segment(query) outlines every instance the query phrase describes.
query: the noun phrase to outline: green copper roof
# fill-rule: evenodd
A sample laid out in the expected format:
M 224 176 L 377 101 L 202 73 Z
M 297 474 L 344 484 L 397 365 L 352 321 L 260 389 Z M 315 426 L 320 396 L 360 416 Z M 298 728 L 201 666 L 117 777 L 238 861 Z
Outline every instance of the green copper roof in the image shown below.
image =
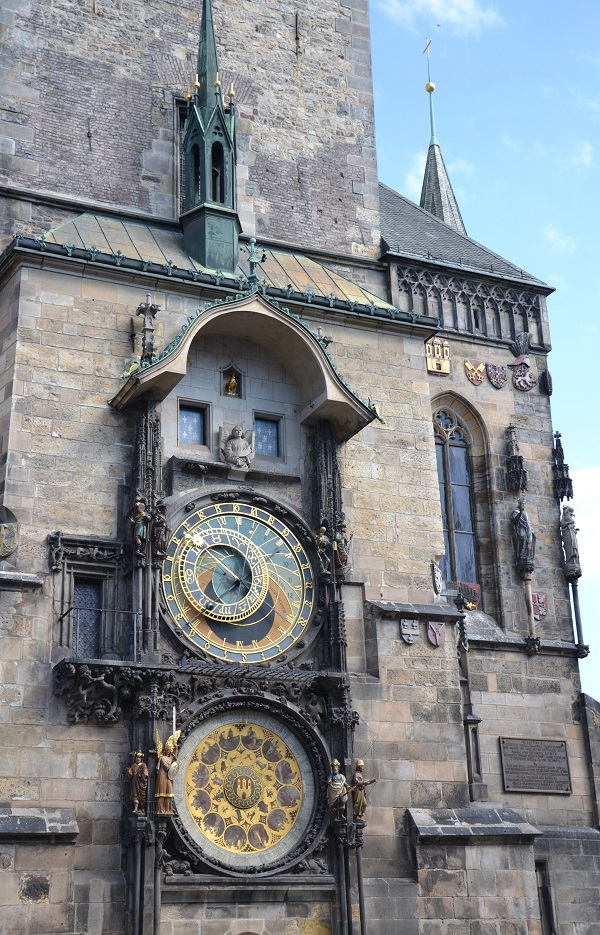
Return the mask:
M 44 234 L 43 241 L 105 254 L 117 258 L 120 265 L 127 258 L 143 264 L 159 264 L 169 276 L 176 276 L 178 270 L 202 273 L 218 273 L 220 282 L 239 289 L 241 280 L 245 280 L 250 273 L 246 251 L 241 249 L 238 269 L 233 273 L 210 270 L 204 267 L 185 252 L 182 233 L 174 229 L 101 215 L 86 213 L 65 222 Z M 301 297 L 304 302 L 326 304 L 338 301 L 379 309 L 394 310 L 393 306 L 357 284 L 303 254 L 265 248 L 266 259 L 257 270 L 260 280 L 265 286 L 284 291 L 291 301 Z M 261 255 L 264 250 L 259 243 Z
M 206 126 L 208 115 L 212 110 L 215 104 L 215 89 L 214 84 L 217 79 L 218 69 L 218 60 L 214 28 L 211 0 L 203 0 L 202 15 L 197 67 L 200 86 L 197 97 L 197 103 L 201 113 L 204 125 Z

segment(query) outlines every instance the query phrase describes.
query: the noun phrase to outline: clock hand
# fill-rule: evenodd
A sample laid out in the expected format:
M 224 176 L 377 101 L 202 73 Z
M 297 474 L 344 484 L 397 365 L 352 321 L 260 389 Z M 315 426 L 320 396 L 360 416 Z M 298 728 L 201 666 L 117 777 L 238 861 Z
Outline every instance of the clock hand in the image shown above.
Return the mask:
M 240 579 L 232 570 L 213 553 L 210 553 L 210 557 L 217 563 L 223 567 L 231 577 L 235 578 L 236 583 L 239 583 Z

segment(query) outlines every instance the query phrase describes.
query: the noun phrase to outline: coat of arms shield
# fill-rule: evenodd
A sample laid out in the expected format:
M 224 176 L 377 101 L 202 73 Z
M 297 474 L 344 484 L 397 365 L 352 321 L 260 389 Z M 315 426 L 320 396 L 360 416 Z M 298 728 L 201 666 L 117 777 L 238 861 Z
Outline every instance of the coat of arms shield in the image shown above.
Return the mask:
M 401 620 L 400 630 L 402 639 L 408 644 L 410 645 L 416 642 L 419 637 L 419 630 L 418 621 L 414 620 Z
M 435 646 L 441 646 L 445 641 L 445 624 L 442 622 L 429 621 L 427 625 L 427 636 L 430 643 Z
M 473 385 L 478 386 L 483 382 L 485 374 L 485 366 L 484 362 L 465 360 L 464 364 L 466 375 L 469 380 Z
M 494 388 L 499 389 L 503 388 L 507 381 L 508 376 L 507 367 L 503 365 L 498 365 L 491 363 L 486 363 L 486 372 L 490 382 Z
M 533 615 L 536 620 L 539 621 L 543 619 L 547 615 L 548 607 L 547 595 L 542 592 L 532 593 Z

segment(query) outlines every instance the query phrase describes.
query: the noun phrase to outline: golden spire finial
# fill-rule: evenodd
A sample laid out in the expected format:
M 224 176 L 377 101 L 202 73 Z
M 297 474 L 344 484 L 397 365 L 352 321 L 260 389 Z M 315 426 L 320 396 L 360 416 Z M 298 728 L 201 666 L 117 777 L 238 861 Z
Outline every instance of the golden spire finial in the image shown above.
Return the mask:
M 188 102 L 191 101 L 192 97 L 191 89 L 190 86 L 188 86 L 187 93 L 185 96 L 185 98 Z
M 199 74 L 196 74 L 195 79 L 193 86 L 194 89 L 196 90 L 200 88 Z
M 235 98 L 235 93 L 233 81 L 232 81 L 228 92 L 228 96 L 231 100 Z
M 218 89 L 219 88 L 221 87 L 221 83 L 219 78 L 219 74 L 217 70 L 216 77 L 216 79 L 214 83 L 214 87 Z

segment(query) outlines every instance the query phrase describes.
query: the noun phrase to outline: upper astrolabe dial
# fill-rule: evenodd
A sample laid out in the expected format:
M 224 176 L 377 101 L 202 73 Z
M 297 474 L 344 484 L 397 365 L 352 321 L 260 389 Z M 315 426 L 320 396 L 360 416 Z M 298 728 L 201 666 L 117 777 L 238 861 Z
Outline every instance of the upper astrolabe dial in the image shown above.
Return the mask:
M 314 609 L 314 578 L 312 564 L 303 545 L 290 527 L 267 508 L 244 502 L 211 503 L 194 511 L 176 529 L 170 541 L 163 567 L 163 593 L 170 614 L 187 639 L 218 660 L 229 662 L 256 663 L 274 659 L 294 646 L 305 632 Z

